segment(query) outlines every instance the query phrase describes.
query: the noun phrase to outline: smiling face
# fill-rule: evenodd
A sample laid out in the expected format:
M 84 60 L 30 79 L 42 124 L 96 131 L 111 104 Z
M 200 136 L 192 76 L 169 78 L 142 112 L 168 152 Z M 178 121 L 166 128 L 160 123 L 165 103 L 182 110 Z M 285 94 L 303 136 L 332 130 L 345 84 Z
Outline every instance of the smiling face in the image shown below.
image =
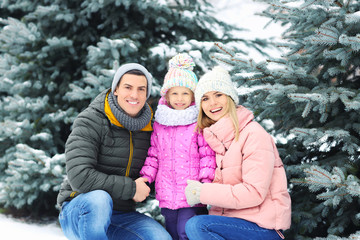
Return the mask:
M 120 83 L 114 91 L 114 95 L 117 96 L 117 101 L 119 105 L 129 116 L 134 117 L 138 114 L 145 104 L 147 97 L 147 81 L 146 77 L 142 75 L 124 74 L 121 79 Z
M 201 99 L 201 107 L 204 112 L 206 115 L 208 117 L 214 121 L 216 122 L 217 121 L 227 114 L 229 110 L 228 107 L 228 99 L 226 94 L 216 91 L 212 91 L 210 92 L 206 92 Z
M 176 110 L 183 110 L 190 106 L 191 104 L 194 100 L 194 95 L 192 91 L 188 88 L 186 87 L 176 86 L 178 87 L 174 87 L 170 88 L 166 94 L 166 99 L 169 105 Z

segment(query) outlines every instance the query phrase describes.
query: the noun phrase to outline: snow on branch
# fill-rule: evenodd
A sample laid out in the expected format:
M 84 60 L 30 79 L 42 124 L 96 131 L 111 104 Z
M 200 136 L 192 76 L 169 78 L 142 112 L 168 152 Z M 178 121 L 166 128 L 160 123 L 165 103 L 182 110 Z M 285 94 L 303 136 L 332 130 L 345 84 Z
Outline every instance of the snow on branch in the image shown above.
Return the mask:
M 360 190 L 359 179 L 352 175 L 345 176 L 345 174 L 341 168 L 337 167 L 333 168 L 332 173 L 326 170 L 319 166 L 314 165 L 304 170 L 306 177 L 303 179 L 293 179 L 291 183 L 304 185 L 308 186 L 309 190 L 313 192 L 324 191 L 324 192 L 317 194 L 317 199 L 324 200 L 323 204 L 329 206 L 338 206 L 342 200 L 360 196 Z
M 358 34 L 355 36 L 351 37 L 344 34 L 342 34 L 339 38 L 339 43 L 346 45 L 351 47 L 353 51 L 359 51 L 360 49 L 360 34 Z
M 357 12 L 349 14 L 346 14 L 345 19 L 345 23 L 350 24 L 356 24 L 360 22 L 360 11 L 357 11 Z
M 323 131 L 319 128 L 315 129 L 315 128 L 310 129 L 304 128 L 295 128 L 290 131 L 290 133 L 295 135 L 298 139 L 303 141 L 304 146 L 311 147 L 318 146 L 320 151 L 326 152 L 330 150 L 332 146 L 338 145 L 339 143 L 343 143 L 342 150 L 348 153 L 349 155 L 358 154 L 360 146 L 355 143 L 352 139 L 351 135 L 348 131 L 340 129 L 336 130 L 329 130 Z
M 306 94 L 300 93 L 291 93 L 287 95 L 289 99 L 293 102 L 305 102 L 306 104 L 302 113 L 302 117 L 304 118 L 308 116 L 312 107 L 313 102 L 317 102 L 320 106 L 319 109 L 319 113 L 322 114 L 322 118 L 320 120 L 321 122 L 325 122 L 327 118 L 326 107 L 329 101 L 329 97 L 326 92 L 322 94 L 318 93 L 304 93 Z
M 12 154 L 9 158 L 8 167 L 5 171 L 6 175 L 4 179 L 7 187 L 1 191 L 0 198 L 0 202 L 4 203 L 7 206 L 15 206 L 16 208 L 20 208 L 27 204 L 31 205 L 41 192 L 58 191 L 64 175 L 65 171 L 63 164 L 65 161 L 65 154 L 56 154 L 52 157 L 49 157 L 43 150 L 35 149 L 25 144 L 18 144 L 11 149 Z
M 320 28 L 315 31 L 315 35 L 311 35 L 311 36 L 305 39 L 305 41 L 310 41 L 314 44 L 317 45 L 323 45 L 332 46 L 337 44 L 338 42 L 339 37 L 339 33 L 337 29 L 335 27 L 329 26 L 321 26 Z
M 333 235 L 329 235 L 325 238 L 317 237 L 313 239 L 316 240 L 356 240 L 360 239 L 360 231 L 355 232 L 357 233 L 352 234 L 348 237 L 341 237 Z

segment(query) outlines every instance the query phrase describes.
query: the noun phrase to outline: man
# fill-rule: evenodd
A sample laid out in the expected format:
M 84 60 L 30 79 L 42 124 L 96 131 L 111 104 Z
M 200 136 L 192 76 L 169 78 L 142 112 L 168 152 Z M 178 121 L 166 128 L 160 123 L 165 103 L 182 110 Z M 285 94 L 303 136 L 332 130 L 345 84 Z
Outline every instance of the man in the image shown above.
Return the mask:
M 145 200 L 151 189 L 146 185 L 147 178 L 139 178 L 139 172 L 145 160 L 150 143 L 152 111 L 146 100 L 150 96 L 152 79 L 150 73 L 141 65 L 134 63 L 130 63 L 121 66 L 117 71 L 113 79 L 112 88 L 101 92 L 86 109 L 80 113 L 74 122 L 72 131 L 67 140 L 65 148 L 67 177 L 61 187 L 57 200 L 62 209 L 59 216 L 59 220 L 65 236 L 70 239 L 84 239 L 88 240 L 95 239 L 172 239 L 163 227 L 153 219 L 135 211 L 135 203 Z

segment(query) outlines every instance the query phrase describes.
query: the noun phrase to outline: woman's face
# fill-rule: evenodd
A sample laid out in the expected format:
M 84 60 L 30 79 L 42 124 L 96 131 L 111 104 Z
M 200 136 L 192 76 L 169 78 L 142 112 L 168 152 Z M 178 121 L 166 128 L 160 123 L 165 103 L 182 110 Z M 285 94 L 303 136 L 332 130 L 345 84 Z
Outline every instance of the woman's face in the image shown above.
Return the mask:
M 216 122 L 228 113 L 228 100 L 227 96 L 223 93 L 216 91 L 213 91 L 205 93 L 201 99 L 201 107 L 205 114 L 211 119 Z

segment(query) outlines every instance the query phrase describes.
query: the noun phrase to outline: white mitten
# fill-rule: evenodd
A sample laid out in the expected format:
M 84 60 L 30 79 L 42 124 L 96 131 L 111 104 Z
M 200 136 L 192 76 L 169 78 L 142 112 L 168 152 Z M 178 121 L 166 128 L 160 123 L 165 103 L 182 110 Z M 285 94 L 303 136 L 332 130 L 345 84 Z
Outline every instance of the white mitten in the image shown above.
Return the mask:
M 198 181 L 192 180 L 187 180 L 187 186 L 185 189 L 185 193 L 187 201 L 187 203 L 191 206 L 193 206 L 200 203 L 200 196 L 202 184 Z

